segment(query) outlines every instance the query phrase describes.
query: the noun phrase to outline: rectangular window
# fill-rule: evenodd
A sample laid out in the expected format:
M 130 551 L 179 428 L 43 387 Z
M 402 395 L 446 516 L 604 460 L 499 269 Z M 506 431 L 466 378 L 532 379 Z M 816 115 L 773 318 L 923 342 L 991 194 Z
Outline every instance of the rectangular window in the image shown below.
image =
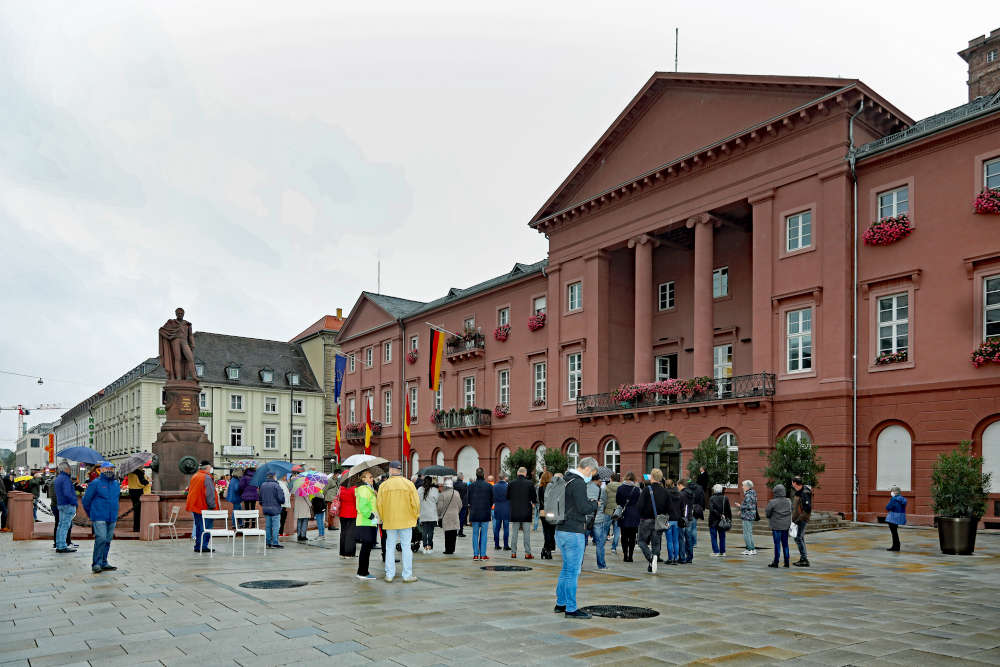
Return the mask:
M 230 445 L 237 447 L 242 446 L 243 442 L 243 425 L 231 425 L 230 430 Z
M 356 400 L 353 396 L 348 399 L 348 422 L 353 423 L 357 421 L 356 412 Z
M 230 410 L 237 411 L 243 411 L 243 396 L 239 394 L 231 394 L 230 399 Z
M 878 298 L 878 353 L 895 353 L 908 351 L 908 297 L 907 293 L 902 293 Z
M 300 427 L 294 427 L 291 431 L 292 450 L 304 450 L 304 429 Z
M 539 402 L 543 403 L 546 401 L 547 387 L 547 366 L 546 362 L 540 362 L 533 365 L 533 400 L 537 403 Z
M 355 372 L 355 355 L 352 353 L 348 355 L 348 363 L 350 372 Z
M 509 369 L 503 369 L 498 372 L 498 403 L 502 405 L 510 405 L 510 373 Z
M 229 367 L 225 370 L 227 370 L 227 376 L 229 380 L 239 380 L 240 374 L 240 369 L 237 367 Z
M 984 338 L 988 338 L 996 336 L 1000 336 L 1000 275 L 988 277 L 984 279 Z
M 574 282 L 567 286 L 567 311 L 573 312 L 571 311 L 579 310 L 582 306 L 582 282 Z
M 392 341 L 385 341 L 383 344 L 383 359 L 384 363 L 388 363 L 392 361 Z
M 389 425 L 392 421 L 392 397 L 391 390 L 385 390 L 383 393 L 383 423 Z
M 812 234 L 811 227 L 811 211 L 805 211 L 800 213 L 788 216 L 786 219 L 786 251 L 790 252 L 810 247 Z
M 547 300 L 547 296 L 541 296 L 533 299 L 532 310 L 535 315 L 546 312 Z
M 464 320 L 463 326 L 465 331 L 475 331 L 475 318 L 471 317 Z
M 293 415 L 304 415 L 304 399 L 293 399 L 291 402 L 292 410 Z
M 205 392 L 200 392 L 199 397 L 199 405 L 200 409 L 205 409 L 207 406 L 207 396 Z
M 990 189 L 1000 189 L 1000 159 L 996 159 L 988 161 L 984 165 L 984 187 Z
M 264 431 L 264 448 L 272 450 L 277 449 L 277 427 L 273 426 L 265 426 Z
M 582 389 L 582 353 L 574 353 L 567 356 L 568 372 L 568 399 L 575 400 L 581 395 Z
M 503 326 L 509 324 L 510 320 L 510 307 L 505 307 L 498 310 L 498 326 Z
M 787 367 L 788 373 L 795 373 L 807 371 L 812 368 L 812 308 L 786 312 L 786 333 Z
M 409 389 L 409 395 L 410 415 L 411 423 L 416 422 L 418 417 L 418 404 L 419 386 L 411 386 Z
M 726 345 L 721 345 L 713 347 L 713 374 L 715 381 L 717 394 L 721 397 L 726 394 L 732 392 L 732 381 L 728 378 L 732 378 L 733 368 L 733 347 L 730 343 Z
M 367 367 L 371 367 L 373 364 L 373 347 L 368 347 L 365 351 L 365 363 Z
M 439 382 L 438 389 L 434 394 L 434 410 L 442 410 L 442 398 L 443 382 Z
M 995 49 L 987 52 L 986 57 L 986 63 L 992 63 L 998 61 L 998 51 Z
M 419 336 L 412 336 L 410 339 L 410 350 L 414 351 L 418 349 L 419 343 Z
M 658 309 L 661 311 L 669 310 L 675 307 L 675 285 L 674 280 L 659 284 L 658 293 Z
M 728 296 L 728 267 L 721 267 L 713 271 L 713 298 L 718 298 Z
M 476 402 L 475 387 L 475 376 L 470 376 L 463 379 L 464 395 L 464 407 L 474 407 Z
M 671 359 L 671 355 L 662 355 L 655 358 L 655 379 L 657 382 L 669 379 L 672 377 Z
M 277 414 L 277 397 L 265 397 L 264 402 L 264 412 L 270 414 Z
M 878 194 L 878 218 L 894 217 L 908 212 L 908 186 L 895 189 Z

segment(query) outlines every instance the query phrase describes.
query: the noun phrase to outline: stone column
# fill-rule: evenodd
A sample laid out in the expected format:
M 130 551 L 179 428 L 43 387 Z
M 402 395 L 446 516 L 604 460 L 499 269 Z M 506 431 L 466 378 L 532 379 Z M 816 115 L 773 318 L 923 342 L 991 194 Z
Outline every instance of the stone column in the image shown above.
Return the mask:
M 146 541 L 159 539 L 159 528 L 155 528 L 150 531 L 149 524 L 162 522 L 159 511 L 159 504 L 160 496 L 153 494 L 146 494 L 140 497 L 140 532 L 139 539 Z
M 12 530 L 14 540 L 31 540 L 33 535 L 34 523 L 32 508 L 33 508 L 33 494 L 17 491 L 11 491 L 8 496 L 8 525 Z
M 694 353 L 693 376 L 713 376 L 713 346 L 714 334 L 712 276 L 714 265 L 714 218 L 707 214 L 700 214 L 687 219 L 686 226 L 694 229 L 695 240 L 694 245 L 693 333 Z
M 752 367 L 754 373 L 774 373 L 778 371 L 773 360 L 773 318 L 771 301 L 773 289 L 773 219 L 774 189 L 749 196 L 749 202 L 753 208 L 752 241 Z
M 638 383 L 646 383 L 653 381 L 652 338 L 652 303 L 653 299 L 652 280 L 652 251 L 659 243 L 650 236 L 644 234 L 629 240 L 628 246 L 635 249 L 634 352 L 633 382 Z

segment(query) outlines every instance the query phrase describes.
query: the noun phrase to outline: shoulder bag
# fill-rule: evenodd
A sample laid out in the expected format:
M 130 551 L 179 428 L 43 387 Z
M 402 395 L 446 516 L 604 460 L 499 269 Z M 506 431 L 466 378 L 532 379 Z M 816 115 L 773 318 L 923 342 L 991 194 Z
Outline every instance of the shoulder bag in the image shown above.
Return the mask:
M 723 511 L 719 514 L 721 514 L 716 526 L 716 529 L 720 531 L 729 531 L 732 527 L 732 521 L 730 517 L 725 516 L 724 510 L 728 505 L 728 500 L 723 499 Z
M 622 519 L 625 512 L 627 508 L 631 503 L 635 495 L 636 494 L 632 493 L 627 501 L 624 505 L 617 505 L 613 511 L 611 517 L 613 522 Z
M 664 531 L 668 529 L 669 525 L 669 516 L 665 514 L 659 514 L 657 510 L 652 485 L 646 488 L 650 491 L 651 505 L 652 503 L 655 519 L 655 529 L 659 531 Z

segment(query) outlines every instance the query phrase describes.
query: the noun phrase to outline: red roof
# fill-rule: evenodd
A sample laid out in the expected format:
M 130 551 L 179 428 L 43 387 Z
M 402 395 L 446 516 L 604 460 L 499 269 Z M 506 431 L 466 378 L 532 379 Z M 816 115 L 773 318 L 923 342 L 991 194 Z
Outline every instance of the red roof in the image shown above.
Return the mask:
M 331 315 L 325 315 L 298 335 L 292 338 L 290 342 L 298 342 L 312 335 L 322 331 L 339 332 L 344 322 L 344 318 Z

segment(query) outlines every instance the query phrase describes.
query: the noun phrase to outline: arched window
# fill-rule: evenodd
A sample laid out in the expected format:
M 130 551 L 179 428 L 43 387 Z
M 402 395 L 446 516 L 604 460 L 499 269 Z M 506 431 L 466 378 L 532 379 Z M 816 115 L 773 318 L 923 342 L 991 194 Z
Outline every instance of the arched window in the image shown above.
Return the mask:
M 899 425 L 890 425 L 883 429 L 878 435 L 876 443 L 877 450 L 876 457 L 877 472 L 876 477 L 876 490 L 888 490 L 893 486 L 899 486 L 901 490 L 907 491 L 911 489 L 911 467 L 912 445 L 910 433 L 907 429 Z
M 546 448 L 543 443 L 536 443 L 536 473 L 540 474 L 544 468 L 545 464 L 544 459 Z
M 419 455 L 415 450 L 411 457 L 411 465 L 410 476 L 417 473 L 420 468 L 420 460 Z
M 509 447 L 503 446 L 500 451 L 498 459 L 499 461 L 499 470 L 503 471 L 507 459 L 510 457 L 511 451 Z
M 739 477 L 738 454 L 738 449 L 735 434 L 727 431 L 720 434 L 716 440 L 718 444 L 727 447 L 727 466 L 728 474 L 727 485 L 731 488 L 737 488 L 740 483 Z
M 811 444 L 811 440 L 807 432 L 802 429 L 793 429 L 787 433 L 785 437 L 800 444 L 807 445 Z
M 985 428 L 982 435 L 982 455 L 984 460 L 982 468 L 982 473 L 993 473 L 994 488 L 1000 487 L 1000 421 L 995 421 Z
M 436 457 L 435 464 L 440 466 L 444 466 L 445 462 L 445 456 L 442 450 L 438 450 Z
M 470 483 L 476 479 L 475 472 L 479 465 L 479 457 L 478 452 L 473 446 L 466 446 L 459 451 L 456 460 L 456 471 L 464 473 L 465 479 Z
M 606 441 L 604 448 L 604 465 L 617 474 L 620 470 L 620 447 L 617 441 L 613 439 Z
M 571 468 L 576 468 L 579 463 L 579 444 L 575 441 L 570 441 L 566 447 L 566 454 L 568 461 L 568 466 Z

